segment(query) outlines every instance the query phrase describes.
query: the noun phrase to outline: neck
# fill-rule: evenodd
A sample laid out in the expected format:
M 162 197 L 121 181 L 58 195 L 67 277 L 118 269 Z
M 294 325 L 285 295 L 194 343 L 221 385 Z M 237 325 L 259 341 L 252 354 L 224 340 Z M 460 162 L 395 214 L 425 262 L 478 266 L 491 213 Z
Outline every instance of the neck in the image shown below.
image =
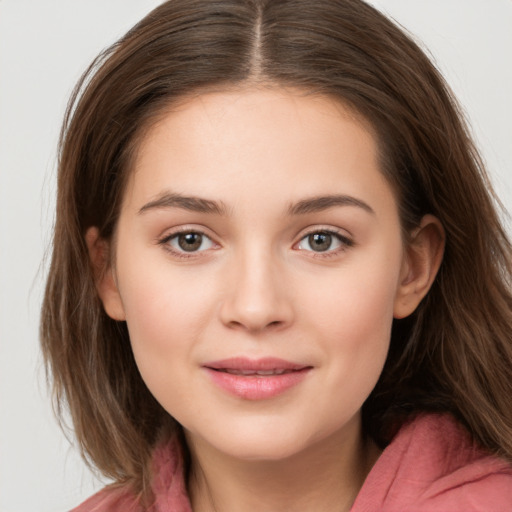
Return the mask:
M 245 512 L 257 510 L 261 512 L 275 512 L 279 511 L 296 512 L 343 512 L 349 510 L 367 475 L 380 453 L 374 442 L 363 440 L 358 422 L 355 431 L 337 433 L 284 460 L 258 461 L 241 460 L 215 451 L 212 447 L 187 436 L 192 458 L 192 467 L 188 484 L 194 512 Z

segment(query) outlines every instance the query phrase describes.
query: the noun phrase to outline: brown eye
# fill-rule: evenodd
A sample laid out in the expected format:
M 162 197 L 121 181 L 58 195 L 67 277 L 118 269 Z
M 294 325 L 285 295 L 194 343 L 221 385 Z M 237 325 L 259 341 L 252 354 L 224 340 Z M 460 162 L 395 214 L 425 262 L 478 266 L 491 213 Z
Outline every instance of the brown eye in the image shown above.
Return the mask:
M 185 233 L 177 236 L 177 240 L 179 247 L 183 250 L 187 252 L 192 252 L 196 251 L 201 248 L 203 241 L 203 235 L 196 233 Z
M 310 252 L 321 253 L 333 253 L 347 248 L 353 246 L 353 241 L 350 239 L 336 232 L 326 231 L 319 231 L 315 232 L 312 232 L 302 238 L 297 245 L 298 249 Z
M 322 252 L 326 251 L 331 248 L 332 243 L 333 239 L 332 235 L 325 233 L 315 233 L 308 236 L 308 243 L 311 249 L 316 252 Z
M 200 232 L 188 231 L 184 231 L 184 232 L 173 234 L 166 237 L 160 243 L 169 247 L 172 252 L 177 253 L 199 253 L 215 247 L 216 245 L 208 236 Z

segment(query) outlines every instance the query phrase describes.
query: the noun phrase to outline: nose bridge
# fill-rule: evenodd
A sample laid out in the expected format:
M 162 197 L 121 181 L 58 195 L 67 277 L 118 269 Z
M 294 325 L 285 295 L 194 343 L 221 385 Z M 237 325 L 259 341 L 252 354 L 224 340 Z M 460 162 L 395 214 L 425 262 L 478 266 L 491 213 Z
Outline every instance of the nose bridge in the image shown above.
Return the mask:
M 292 306 L 287 293 L 282 263 L 278 253 L 274 251 L 270 243 L 259 242 L 253 238 L 234 251 L 233 258 L 229 270 L 228 287 L 221 308 L 222 322 L 231 327 L 238 327 L 253 331 L 258 331 L 270 327 L 283 326 L 290 322 L 292 315 Z

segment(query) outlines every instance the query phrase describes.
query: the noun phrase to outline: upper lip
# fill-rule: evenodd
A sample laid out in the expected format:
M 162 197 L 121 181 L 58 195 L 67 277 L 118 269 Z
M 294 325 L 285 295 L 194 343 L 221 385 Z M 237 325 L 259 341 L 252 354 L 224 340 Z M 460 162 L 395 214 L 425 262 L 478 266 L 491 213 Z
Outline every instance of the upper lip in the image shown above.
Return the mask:
M 273 357 L 268 357 L 256 359 L 252 359 L 245 357 L 235 357 L 231 358 L 209 362 L 203 365 L 205 367 L 216 370 L 228 370 L 251 371 L 255 372 L 260 371 L 282 370 L 287 371 L 300 370 L 312 367 L 309 365 L 301 364 Z

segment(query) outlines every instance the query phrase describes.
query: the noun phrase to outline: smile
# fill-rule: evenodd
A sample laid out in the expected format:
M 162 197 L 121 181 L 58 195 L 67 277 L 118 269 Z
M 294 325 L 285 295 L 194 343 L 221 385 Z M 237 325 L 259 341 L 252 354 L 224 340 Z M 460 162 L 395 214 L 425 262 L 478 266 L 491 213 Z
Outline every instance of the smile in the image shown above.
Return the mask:
M 263 400 L 273 398 L 284 393 L 302 382 L 309 373 L 312 367 L 274 358 L 269 358 L 254 360 L 242 358 L 231 359 L 207 363 L 203 367 L 215 385 L 227 393 L 246 400 Z

